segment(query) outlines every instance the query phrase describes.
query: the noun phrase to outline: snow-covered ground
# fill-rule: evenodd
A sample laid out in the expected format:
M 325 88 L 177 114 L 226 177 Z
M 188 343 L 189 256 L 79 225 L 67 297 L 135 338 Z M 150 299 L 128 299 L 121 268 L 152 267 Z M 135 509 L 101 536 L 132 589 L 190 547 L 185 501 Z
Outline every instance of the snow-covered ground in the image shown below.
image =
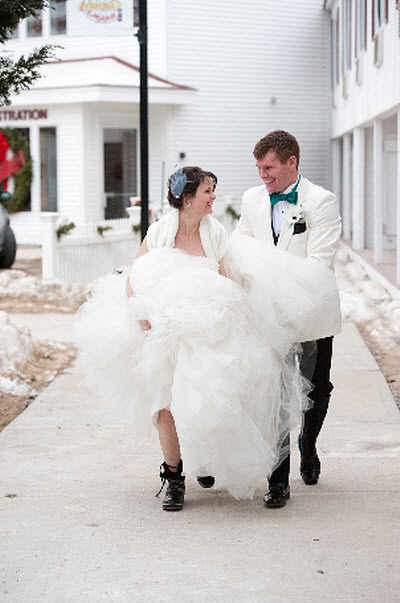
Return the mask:
M 74 353 L 70 346 L 60 342 L 43 340 L 37 341 L 33 340 L 29 329 L 15 325 L 12 320 L 12 316 L 0 310 L 0 397 L 7 394 L 14 396 L 36 396 L 36 386 L 52 381 L 57 373 L 58 367 L 73 357 Z
M 393 299 L 386 289 L 379 283 L 369 278 L 361 264 L 351 261 L 346 250 L 341 247 L 336 255 L 336 273 L 339 285 L 343 318 L 365 326 L 373 337 L 384 343 L 386 342 L 400 346 L 400 298 Z
M 43 281 L 38 277 L 27 275 L 23 270 L 5 270 L 0 272 L 0 300 L 10 300 L 10 303 L 14 302 L 42 302 L 44 309 L 46 304 L 54 306 L 55 304 L 67 307 L 75 307 L 80 305 L 85 299 L 87 294 L 91 287 L 91 283 L 83 283 L 67 284 L 60 281 Z

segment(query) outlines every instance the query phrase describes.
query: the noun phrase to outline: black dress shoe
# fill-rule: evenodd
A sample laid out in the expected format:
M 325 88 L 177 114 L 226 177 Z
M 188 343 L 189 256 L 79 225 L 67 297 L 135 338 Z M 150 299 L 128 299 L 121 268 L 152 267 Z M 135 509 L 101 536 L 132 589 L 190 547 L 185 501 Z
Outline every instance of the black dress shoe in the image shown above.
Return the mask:
M 214 486 L 215 482 L 215 478 L 212 476 L 198 476 L 197 479 L 198 484 L 203 488 L 208 489 L 206 488 L 211 488 Z
M 300 468 L 300 473 L 303 480 L 306 485 L 316 485 L 319 479 L 320 471 L 321 466 L 320 461 L 314 446 L 311 452 L 304 446 L 303 441 L 301 436 L 299 436 L 298 443 L 301 457 Z
M 290 499 L 290 487 L 282 483 L 277 483 L 279 484 L 270 485 L 269 490 L 265 495 L 263 500 L 266 507 L 271 508 L 280 508 L 285 506 L 288 499 Z
M 314 485 L 318 483 L 320 472 L 320 461 L 316 452 L 312 455 L 301 454 L 301 458 L 300 469 L 301 476 L 303 480 L 306 485 Z

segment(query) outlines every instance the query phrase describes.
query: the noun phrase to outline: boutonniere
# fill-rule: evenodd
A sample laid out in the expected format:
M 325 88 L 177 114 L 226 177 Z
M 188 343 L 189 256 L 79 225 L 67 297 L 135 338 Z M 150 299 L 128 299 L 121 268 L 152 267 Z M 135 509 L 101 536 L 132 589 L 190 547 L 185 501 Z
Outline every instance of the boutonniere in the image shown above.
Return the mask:
M 305 223 L 306 219 L 306 212 L 304 209 L 302 204 L 301 204 L 290 207 L 289 206 L 288 214 L 291 221 L 288 227 L 292 227 L 294 224 L 299 223 L 297 224 Z

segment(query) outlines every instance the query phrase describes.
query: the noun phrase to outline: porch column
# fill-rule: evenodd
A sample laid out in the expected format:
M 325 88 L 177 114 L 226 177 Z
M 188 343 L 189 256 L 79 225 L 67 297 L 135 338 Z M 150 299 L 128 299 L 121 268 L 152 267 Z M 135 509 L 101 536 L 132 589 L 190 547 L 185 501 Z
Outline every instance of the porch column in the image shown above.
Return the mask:
M 36 159 L 32 163 L 32 174 L 31 197 L 31 211 L 33 215 L 39 216 L 41 209 L 41 182 L 40 167 L 41 163 L 40 158 L 40 138 L 39 125 L 35 123 L 30 126 L 30 155 Z
M 363 128 L 357 127 L 353 133 L 353 150 L 352 173 L 352 216 L 353 234 L 352 245 L 354 249 L 363 249 L 365 246 L 364 242 L 365 220 L 365 132 Z
M 374 210 L 373 214 L 374 224 L 374 260 L 376 264 L 382 264 L 383 248 L 383 220 L 382 203 L 383 199 L 382 190 L 382 178 L 383 146 L 382 123 L 379 119 L 375 119 L 373 125 L 373 206 Z
M 400 287 L 400 109 L 397 114 L 397 249 L 396 253 L 397 257 L 397 270 L 396 268 L 397 276 L 397 283 Z
M 352 217 L 351 212 L 351 196 L 352 192 L 351 187 L 351 134 L 346 134 L 343 138 L 343 154 L 342 177 L 342 210 L 343 232 L 343 237 L 346 241 L 351 239 L 352 226 L 351 221 Z
M 332 186 L 333 192 L 340 202 L 341 204 L 342 200 L 341 171 L 342 158 L 341 157 L 341 139 L 336 139 L 332 141 L 332 170 L 333 174 L 332 181 Z
M 57 212 L 41 212 L 40 216 L 42 224 L 42 280 L 50 280 L 58 278 L 59 274 L 58 251 L 58 242 L 56 232 L 56 226 L 59 215 Z

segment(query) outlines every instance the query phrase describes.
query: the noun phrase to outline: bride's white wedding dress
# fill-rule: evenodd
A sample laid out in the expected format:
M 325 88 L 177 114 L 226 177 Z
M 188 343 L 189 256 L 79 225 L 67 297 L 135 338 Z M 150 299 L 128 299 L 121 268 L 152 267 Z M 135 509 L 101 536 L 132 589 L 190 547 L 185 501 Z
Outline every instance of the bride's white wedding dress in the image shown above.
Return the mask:
M 89 385 L 105 399 L 117 413 L 128 408 L 129 422 L 138 434 L 148 434 L 160 409 L 169 408 L 174 416 L 186 474 L 215 475 L 217 486 L 228 489 L 234 497 L 252 497 L 255 488 L 271 473 L 279 458 L 280 445 L 289 430 L 297 424 L 307 404 L 307 386 L 298 371 L 294 352 L 297 341 L 307 340 L 306 329 L 314 312 L 324 311 L 336 295 L 336 286 L 331 272 L 314 262 L 297 258 L 241 235 L 233 235 L 224 260 L 231 278 L 221 277 L 217 261 L 204 257 L 194 257 L 171 247 L 154 249 L 135 261 L 131 269 L 122 275 L 108 275 L 99 279 L 93 294 L 79 311 L 76 331 Z M 135 294 L 128 302 L 125 283 L 128 272 Z M 148 319 L 153 327 L 146 333 L 139 328 L 138 319 Z

